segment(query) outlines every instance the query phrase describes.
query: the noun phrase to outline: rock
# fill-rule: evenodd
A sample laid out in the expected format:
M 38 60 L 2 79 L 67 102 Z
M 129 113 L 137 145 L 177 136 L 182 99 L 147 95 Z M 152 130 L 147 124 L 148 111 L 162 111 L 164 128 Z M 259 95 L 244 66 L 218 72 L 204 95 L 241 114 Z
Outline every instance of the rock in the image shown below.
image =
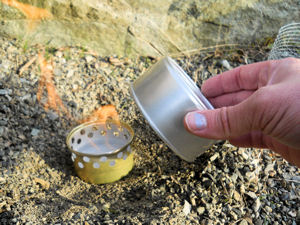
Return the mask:
M 20 82 L 23 84 L 30 84 L 30 80 L 29 82 L 28 80 L 24 78 L 20 78 Z
M 25 100 L 29 101 L 31 98 L 31 93 L 30 95 L 29 93 L 25 95 L 20 98 L 22 102 L 23 101 L 27 101 Z
M 210 159 L 211 163 L 212 162 L 218 158 L 219 157 L 219 153 L 215 153 Z
M 90 55 L 86 55 L 88 56 L 85 56 L 85 59 L 87 63 L 91 63 L 94 59 L 94 57 Z
M 252 209 L 255 211 L 253 212 L 258 212 L 261 206 L 261 203 L 259 198 L 257 198 L 253 204 Z
M 41 185 L 44 189 L 48 190 L 50 186 L 50 183 L 49 182 L 39 178 L 34 178 L 35 182 Z
M 0 201 L 0 211 L 1 213 L 1 209 L 8 204 L 7 203 L 6 201 L 2 201 L 1 203 Z
M 239 174 L 234 173 L 231 177 L 232 181 L 235 183 L 237 181 L 238 175 Z
M 284 201 L 291 199 L 290 198 L 290 197 L 289 193 L 285 193 L 281 195 L 281 200 Z
M 276 184 L 273 179 L 269 179 L 268 178 L 267 183 L 269 187 L 274 187 Z M 271 177 L 271 174 L 270 175 Z
M 242 199 L 240 194 L 236 191 L 234 191 L 233 194 L 234 199 L 237 201 L 241 201 Z
M 200 216 L 201 215 L 205 212 L 205 207 L 199 207 L 197 208 L 197 212 Z
M 265 210 L 269 213 L 271 213 L 273 211 L 271 207 L 267 206 L 266 205 Z
M 264 221 L 263 220 L 259 218 L 259 220 L 258 218 L 255 222 L 255 225 L 263 225 L 264 223 Z
M 291 180 L 300 182 L 300 176 L 294 176 L 290 178 L 292 179 Z
M 32 137 L 33 136 L 37 136 L 40 132 L 40 130 L 35 128 L 33 128 L 31 132 Z
M 245 177 L 246 175 L 247 180 L 250 182 L 254 182 L 258 179 L 255 173 L 256 172 L 246 172 Z
M 185 199 L 183 210 L 184 215 L 186 216 L 190 213 L 192 205 L 191 207 L 191 204 L 187 201 Z
M 0 136 L 5 136 L 5 134 L 6 128 L 4 126 L 0 126 Z
M 238 218 L 237 214 L 233 211 L 230 211 L 230 214 L 234 220 L 237 220 Z
M 61 76 L 62 75 L 62 71 L 58 68 L 54 68 L 53 72 L 55 76 Z
M 13 92 L 12 91 L 11 89 L 0 89 L 0 95 L 9 95 Z
M 227 60 L 221 60 L 221 65 L 224 67 L 228 70 L 230 70 L 232 68 Z
M 289 211 L 288 214 L 289 215 L 294 218 L 297 216 L 297 211 L 295 210 L 291 210 L 293 211 Z
M 60 51 L 56 51 L 55 55 L 59 58 L 61 58 L 63 55 L 64 54 Z
M 247 220 L 243 219 L 244 220 L 240 221 L 239 225 L 248 225 L 248 224 Z
M 251 192 L 247 192 L 246 194 L 253 199 L 256 199 L 257 197 L 257 195 L 253 192 L 249 191 Z
M 81 0 L 73 1 L 71 5 L 68 0 L 50 0 L 46 3 L 41 0 L 28 0 L 25 2 L 37 7 L 44 6 L 43 22 L 36 25 L 34 31 L 27 23 L 25 15 L 13 7 L 12 1 L 3 1 L 2 5 L 7 7 L 0 7 L 0 14 L 3 22 L 0 27 L 0 34 L 15 37 L 22 37 L 31 44 L 40 43 L 58 47 L 62 46 L 79 45 L 88 47 L 104 55 L 154 55 L 169 54 L 224 43 L 247 43 L 272 37 L 276 34 L 281 26 L 291 21 L 289 18 L 299 18 L 299 8 L 298 1 L 292 0 L 282 1 L 276 0 L 272 1 L 262 0 L 235 1 L 230 4 L 226 1 L 220 0 L 199 1 L 195 0 L 177 1 L 179 0 L 145 2 L 144 0 L 125 2 L 121 0 L 101 2 L 90 0 Z M 35 36 L 38 31 L 39 37 Z M 8 7 L 4 2 L 8 2 Z
M 7 73 L 7 71 L 8 73 L 11 65 L 11 62 L 8 60 L 3 60 L 1 64 L 0 65 L 0 69 L 1 67 L 3 71 Z M 1 12 L 0 10 L 0 15 L 1 13 Z M 0 9 L 1 10 L 1 7 Z
M 59 116 L 56 112 L 50 111 L 48 113 L 48 117 L 53 121 L 59 118 Z
M 0 177 L 0 184 L 4 184 L 6 181 L 6 179 L 2 177 Z
M 274 165 L 272 164 L 268 164 L 265 169 L 264 172 L 266 176 L 269 176 L 270 171 L 271 172 L 275 172 L 274 169 Z
M 67 78 L 71 78 L 74 74 L 74 70 L 69 70 L 67 74 Z

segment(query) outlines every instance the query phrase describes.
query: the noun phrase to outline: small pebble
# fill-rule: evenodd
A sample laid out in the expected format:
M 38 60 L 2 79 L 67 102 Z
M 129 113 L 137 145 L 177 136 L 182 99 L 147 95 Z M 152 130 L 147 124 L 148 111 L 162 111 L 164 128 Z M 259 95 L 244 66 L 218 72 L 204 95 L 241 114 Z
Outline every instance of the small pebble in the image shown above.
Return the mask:
M 227 60 L 225 60 L 225 59 L 221 61 L 222 66 L 226 68 L 228 70 L 232 69 L 232 68 Z
M 273 212 L 272 211 L 272 208 L 268 206 L 265 206 L 265 210 L 269 213 Z
M 8 95 L 12 94 L 12 90 L 10 89 L 0 89 L 0 95 Z
M 91 63 L 93 61 L 94 57 L 90 55 L 87 55 L 86 57 L 85 55 L 85 59 L 87 63 Z
M 260 210 L 261 204 L 260 200 L 261 199 L 257 198 L 254 203 L 252 209 L 253 207 L 254 212 L 258 212 L 259 208 Z
M 40 130 L 35 128 L 33 128 L 31 132 L 32 137 L 33 136 L 37 136 L 40 132 Z
M 197 208 L 197 212 L 200 216 L 201 215 L 205 212 L 205 208 L 203 207 L 199 207 Z
M 297 211 L 295 210 L 291 210 L 293 211 L 289 211 L 288 214 L 292 217 L 296 217 L 297 215 Z
M 183 211 L 184 215 L 186 215 L 187 216 L 190 212 L 192 207 L 190 203 L 189 202 L 185 200 L 184 203 Z
M 244 219 L 240 221 L 239 225 L 248 225 L 248 224 L 247 220 Z
M 245 193 L 253 199 L 256 199 L 257 197 L 257 195 L 253 192 L 250 191 L 250 192 Z

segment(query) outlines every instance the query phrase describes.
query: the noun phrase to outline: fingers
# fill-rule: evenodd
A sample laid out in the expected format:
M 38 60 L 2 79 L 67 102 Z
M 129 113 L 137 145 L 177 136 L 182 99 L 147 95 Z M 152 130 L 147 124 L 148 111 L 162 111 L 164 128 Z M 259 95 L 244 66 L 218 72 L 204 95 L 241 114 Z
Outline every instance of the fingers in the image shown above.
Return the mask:
M 186 115 L 184 120 L 187 130 L 194 134 L 205 138 L 216 139 L 232 139 L 248 133 L 252 131 L 253 127 L 253 120 L 254 116 L 253 101 L 246 101 L 234 106 L 224 107 L 213 110 L 207 110 L 191 112 Z
M 237 92 L 241 90 L 255 90 L 258 88 L 267 84 L 269 78 L 272 61 L 267 61 L 241 66 L 236 68 L 232 70 L 228 71 L 216 76 L 209 79 L 203 84 L 201 90 L 204 95 L 209 98 L 214 97 L 228 93 Z
M 210 98 L 208 99 L 212 105 L 216 108 L 218 108 L 226 106 L 232 106 L 238 104 L 246 99 L 251 96 L 254 92 L 255 91 L 239 91 L 241 92 L 230 93 L 219 96 L 214 98 Z

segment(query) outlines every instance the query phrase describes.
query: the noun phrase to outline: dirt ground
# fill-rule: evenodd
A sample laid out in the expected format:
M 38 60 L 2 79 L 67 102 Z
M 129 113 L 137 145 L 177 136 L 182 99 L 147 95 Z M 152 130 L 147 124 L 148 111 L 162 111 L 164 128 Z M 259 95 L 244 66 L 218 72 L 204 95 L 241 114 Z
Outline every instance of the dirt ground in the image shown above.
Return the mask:
M 134 60 L 115 56 L 102 57 L 81 47 L 68 47 L 60 49 L 39 46 L 27 47 L 15 40 L 0 37 L 0 211 L 0 224 L 194 224 L 290 224 L 295 225 L 300 222 L 300 177 L 299 170 L 268 150 L 243 148 L 237 148 L 224 141 L 219 141 L 193 163 L 188 163 L 180 159 L 161 141 L 142 116 L 129 93 L 129 84 L 133 81 L 158 59 L 149 57 L 140 57 Z M 78 119 L 87 116 L 95 109 L 108 104 L 114 104 L 122 120 L 131 125 L 135 132 L 135 137 L 132 144 L 135 156 L 135 165 L 129 175 L 114 183 L 101 185 L 89 184 L 83 181 L 75 174 L 70 153 L 65 143 L 67 134 L 77 123 Z M 269 49 L 255 46 L 236 47 L 204 50 L 188 55 L 173 56 L 183 68 L 199 86 L 204 80 L 221 72 L 240 65 L 265 60 Z M 70 114 L 62 113 L 62 105 L 44 110 L 49 97 L 44 90 L 41 102 L 36 101 L 42 71 L 37 55 L 44 48 L 44 57 L 53 67 L 53 80 L 58 96 L 52 95 L 56 99 L 60 99 Z

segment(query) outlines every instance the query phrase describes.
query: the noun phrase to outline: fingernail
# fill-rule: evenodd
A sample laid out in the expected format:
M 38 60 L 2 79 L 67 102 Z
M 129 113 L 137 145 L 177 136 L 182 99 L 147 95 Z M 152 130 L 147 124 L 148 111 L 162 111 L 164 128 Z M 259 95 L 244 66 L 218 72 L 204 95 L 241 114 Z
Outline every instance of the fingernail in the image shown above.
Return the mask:
M 189 130 L 194 131 L 201 130 L 207 127 L 207 122 L 205 116 L 199 113 L 195 112 L 189 112 L 185 117 L 185 121 L 187 126 Z

